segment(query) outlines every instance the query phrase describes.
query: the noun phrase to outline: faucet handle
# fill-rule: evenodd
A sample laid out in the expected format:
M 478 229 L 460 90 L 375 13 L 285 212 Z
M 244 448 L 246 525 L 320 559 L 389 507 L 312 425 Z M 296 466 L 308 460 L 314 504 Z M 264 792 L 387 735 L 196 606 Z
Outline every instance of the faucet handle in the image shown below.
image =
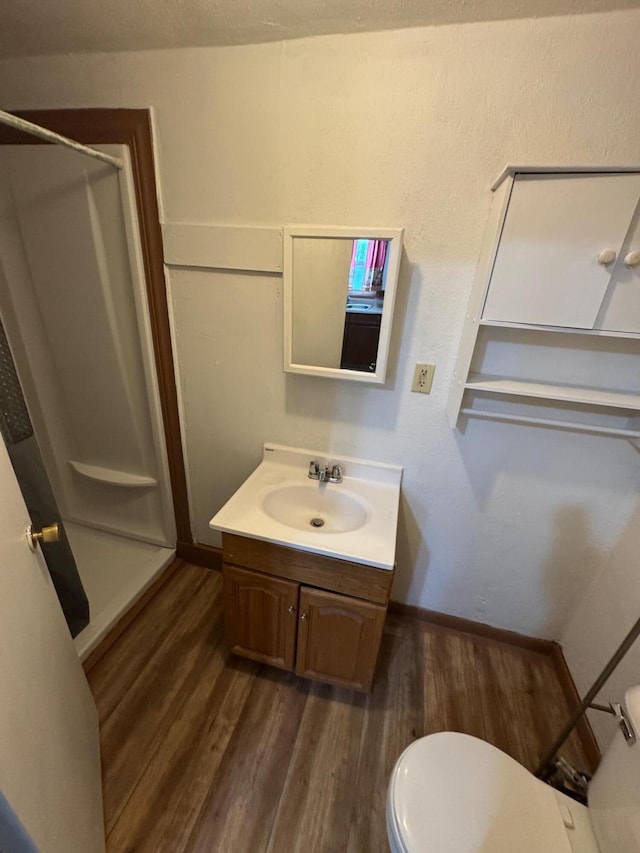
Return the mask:
M 342 466 L 336 463 L 332 468 L 331 475 L 331 479 L 337 482 L 342 481 L 343 477 Z
M 313 478 L 317 478 L 319 473 L 319 466 L 317 461 L 312 460 L 309 465 L 308 477 Z

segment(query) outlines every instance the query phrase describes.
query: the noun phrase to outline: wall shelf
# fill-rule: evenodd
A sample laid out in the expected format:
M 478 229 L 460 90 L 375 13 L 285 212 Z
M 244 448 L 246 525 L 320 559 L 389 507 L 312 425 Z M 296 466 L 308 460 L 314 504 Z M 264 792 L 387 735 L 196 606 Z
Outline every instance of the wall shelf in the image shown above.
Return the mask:
M 472 373 L 469 376 L 469 381 L 465 383 L 465 388 L 473 390 L 513 396 L 529 397 L 570 402 L 584 405 L 599 406 L 629 410 L 640 411 L 640 394 L 632 394 L 565 385 L 559 385 L 522 380 L 506 379 L 501 377 Z
M 640 341 L 640 333 L 635 333 L 601 329 L 595 329 L 555 326 L 544 326 L 520 323 L 511 323 L 500 321 L 480 319 L 479 323 L 480 327 L 496 328 L 515 329 L 565 334 L 571 334 L 584 335 L 596 337 L 610 337 Z

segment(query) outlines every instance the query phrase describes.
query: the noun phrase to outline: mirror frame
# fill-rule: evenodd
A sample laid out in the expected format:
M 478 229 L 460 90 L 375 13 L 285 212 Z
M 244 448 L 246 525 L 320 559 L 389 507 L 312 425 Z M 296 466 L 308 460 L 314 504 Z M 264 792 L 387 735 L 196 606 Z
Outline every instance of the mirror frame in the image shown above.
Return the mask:
M 283 267 L 284 302 L 284 371 L 312 376 L 327 377 L 381 385 L 385 382 L 402 248 L 403 229 L 360 227 L 341 227 L 306 225 L 284 226 Z M 308 365 L 294 362 L 292 357 L 293 289 L 293 254 L 294 240 L 301 237 L 314 238 L 364 239 L 388 240 L 389 247 L 385 285 L 384 305 L 382 313 L 375 373 L 347 369 Z

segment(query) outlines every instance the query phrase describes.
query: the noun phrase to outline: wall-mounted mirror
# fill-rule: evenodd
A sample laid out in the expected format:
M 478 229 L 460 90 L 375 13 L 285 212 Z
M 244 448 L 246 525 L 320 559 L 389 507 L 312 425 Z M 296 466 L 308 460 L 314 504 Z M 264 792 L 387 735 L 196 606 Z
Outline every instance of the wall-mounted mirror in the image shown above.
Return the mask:
M 382 384 L 385 380 L 395 297 L 402 245 L 403 229 L 357 228 L 338 228 L 314 226 L 289 226 L 284 229 L 284 294 L 285 324 L 284 370 L 290 372 Z

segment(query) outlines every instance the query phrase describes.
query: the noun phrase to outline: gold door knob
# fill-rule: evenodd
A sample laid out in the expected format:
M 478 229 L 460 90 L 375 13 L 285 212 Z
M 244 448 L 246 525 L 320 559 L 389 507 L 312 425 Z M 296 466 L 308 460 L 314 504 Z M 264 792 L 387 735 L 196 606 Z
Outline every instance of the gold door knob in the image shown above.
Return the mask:
M 34 551 L 36 550 L 38 542 L 43 543 L 52 543 L 60 541 L 60 535 L 58 523 L 56 522 L 45 527 L 40 531 L 35 531 L 31 525 L 28 526 L 27 531 L 27 540 L 30 548 Z

